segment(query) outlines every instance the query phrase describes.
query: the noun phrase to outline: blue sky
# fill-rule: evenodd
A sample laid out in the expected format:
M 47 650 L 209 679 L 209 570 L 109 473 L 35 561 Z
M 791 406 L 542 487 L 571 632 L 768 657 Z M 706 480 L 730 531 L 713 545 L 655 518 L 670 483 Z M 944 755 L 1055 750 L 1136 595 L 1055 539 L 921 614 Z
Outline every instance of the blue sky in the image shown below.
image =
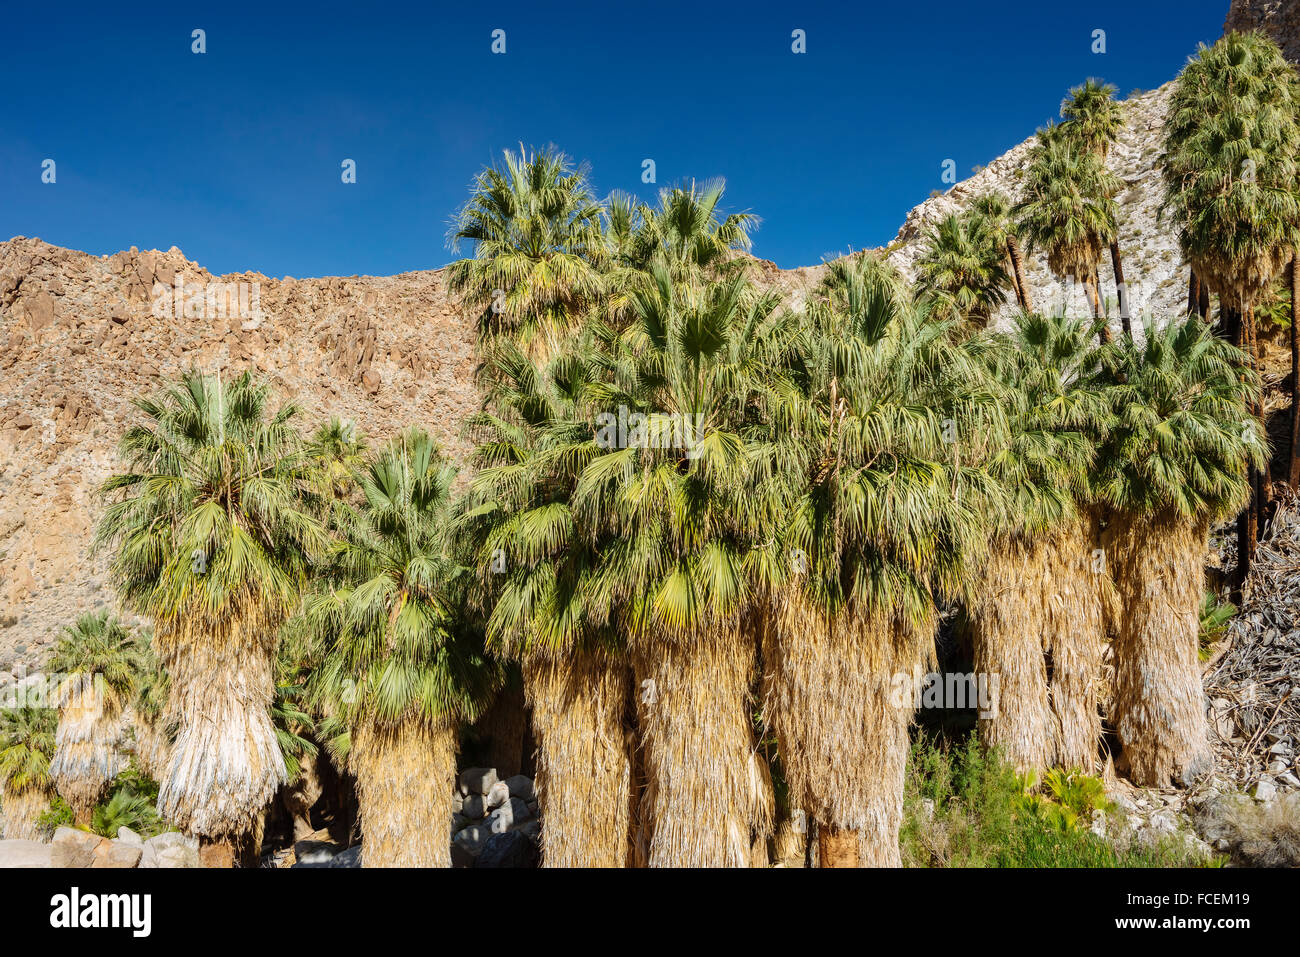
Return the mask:
M 920 3 L 606 1 L 601 3 L 237 4 L 10 4 L 0 33 L 0 58 L 7 76 L 0 99 L 0 239 L 21 234 L 97 254 L 174 245 L 217 274 L 252 269 L 272 276 L 381 275 L 440 266 L 455 257 L 445 244 L 446 227 L 476 171 L 508 147 L 553 144 L 590 164 L 598 193 L 619 189 L 650 197 L 657 188 L 687 178 L 726 177 L 728 207 L 761 216 L 754 252 L 785 267 L 815 264 L 828 254 L 888 243 L 909 209 L 940 187 L 943 160 L 953 159 L 961 179 L 1032 133 L 1056 112 L 1067 87 L 1096 75 L 1128 91 L 1153 88 L 1174 77 L 1198 43 L 1219 37 L 1228 0 L 1097 0 L 1085 5 L 937 0 Z M 641 183 L 642 160 L 656 161 L 657 187 Z M 491 54 L 492 30 L 506 30 L 506 54 Z M 357 183 L 341 183 L 342 160 L 357 162 Z M 793 29 L 806 30 L 807 53 L 791 53 Z M 1091 53 L 1093 30 L 1106 30 L 1106 54 Z M 190 52 L 195 28 L 206 30 L 206 54 Z M 41 183 L 42 161 L 55 159 L 57 182 Z

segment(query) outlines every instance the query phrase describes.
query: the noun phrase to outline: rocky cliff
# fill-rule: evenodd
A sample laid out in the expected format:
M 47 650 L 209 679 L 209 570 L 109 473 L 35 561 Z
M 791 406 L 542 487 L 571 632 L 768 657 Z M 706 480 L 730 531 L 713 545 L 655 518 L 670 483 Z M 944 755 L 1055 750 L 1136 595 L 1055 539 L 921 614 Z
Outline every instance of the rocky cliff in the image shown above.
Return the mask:
M 1296 0 L 1233 0 L 1225 24 L 1225 32 L 1235 31 L 1264 30 L 1276 40 L 1292 62 L 1300 63 L 1300 2 Z

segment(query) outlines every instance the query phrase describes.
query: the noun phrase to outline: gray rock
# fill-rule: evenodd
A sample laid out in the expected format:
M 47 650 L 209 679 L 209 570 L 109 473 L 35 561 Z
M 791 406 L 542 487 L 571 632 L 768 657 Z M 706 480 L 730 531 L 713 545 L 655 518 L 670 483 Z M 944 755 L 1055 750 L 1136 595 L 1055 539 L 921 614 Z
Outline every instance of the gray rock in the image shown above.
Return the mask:
M 487 810 L 485 803 L 484 796 L 479 794 L 470 794 L 464 798 L 460 812 L 467 820 L 479 820 L 483 818 Z
M 474 864 L 475 868 L 534 868 L 538 866 L 539 856 L 537 845 L 521 831 L 494 834 L 484 847 Z
M 526 801 L 532 801 L 535 797 L 535 791 L 533 779 L 521 774 L 506 779 L 505 783 L 509 791 L 510 796 Z
M 145 842 L 141 858 L 138 867 L 143 869 L 156 868 L 196 868 L 201 866 L 197 837 L 188 837 L 182 833 L 173 831 L 158 835 Z
M 470 823 L 470 820 L 463 815 L 458 813 L 451 814 L 451 832 L 454 834 Z
M 510 805 L 512 816 L 514 823 L 519 824 L 529 819 L 533 816 L 533 812 L 526 803 L 518 798 L 512 797 L 510 801 Z
M 491 834 L 501 834 L 510 830 L 515 825 L 511 807 L 507 804 L 497 808 L 489 816 L 486 823 Z
M 50 868 L 53 846 L 39 841 L 16 839 L 0 840 L 0 868 Z
M 143 847 L 143 837 L 128 827 L 124 826 L 118 829 L 117 836 L 117 840 L 123 843 L 135 845 Z
M 341 845 L 331 842 L 310 840 L 303 840 L 295 843 L 294 850 L 297 863 L 306 866 L 324 866 L 345 849 Z
M 1276 785 L 1272 778 L 1263 775 L 1251 790 L 1250 792 L 1257 801 L 1263 802 L 1267 802 L 1271 800 L 1275 797 L 1277 792 Z
M 487 810 L 492 811 L 509 803 L 511 795 L 508 787 L 505 782 L 498 781 L 493 784 L 487 793 L 484 799 L 484 805 Z
M 458 832 L 454 837 L 452 843 L 473 857 L 477 857 L 492 834 L 487 825 L 481 822 L 469 825 Z
M 454 813 L 458 813 L 462 810 L 463 798 L 458 789 L 453 793 L 452 800 L 452 804 L 451 808 Z
M 333 857 L 325 866 L 331 868 L 359 868 L 362 866 L 361 861 L 361 846 L 357 845 L 346 849 Z
M 487 795 L 493 785 L 497 783 L 498 777 L 495 768 L 471 768 L 462 772 L 459 779 L 460 790 L 463 795 Z

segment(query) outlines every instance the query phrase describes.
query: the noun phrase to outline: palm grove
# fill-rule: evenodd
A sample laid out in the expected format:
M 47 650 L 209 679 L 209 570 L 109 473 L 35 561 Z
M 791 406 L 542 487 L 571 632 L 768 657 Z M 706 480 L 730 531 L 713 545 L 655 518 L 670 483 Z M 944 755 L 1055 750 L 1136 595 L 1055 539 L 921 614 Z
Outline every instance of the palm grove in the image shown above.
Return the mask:
M 1274 493 L 1261 402 L 1254 304 L 1286 270 L 1294 296 L 1300 228 L 1300 80 L 1267 38 L 1232 33 L 1191 60 L 1179 80 L 1165 136 L 1165 207 L 1191 269 L 1187 315 L 1133 317 L 1123 285 L 1118 181 L 1106 163 L 1123 123 L 1113 88 L 1091 81 L 1075 89 L 1034 146 L 1020 196 L 985 195 L 933 228 L 914 287 L 872 253 L 834 260 L 809 298 L 790 304 L 755 282 L 746 253 L 755 219 L 723 212 L 721 184 L 664 189 L 653 205 L 619 194 L 598 200 L 586 172 L 557 151 L 512 154 L 480 174 L 449 235 L 469 256 L 450 267 L 450 282 L 477 321 L 482 409 L 463 424 L 476 449 L 460 477 L 425 430 L 412 426 L 373 446 L 337 418 L 304 437 L 296 410 L 249 376 L 188 374 L 138 405 L 141 421 L 124 435 L 97 537 L 123 607 L 153 624 L 143 635 L 102 613 L 67 630 L 51 668 L 64 675 L 56 724 L 45 708 L 5 711 L 0 731 L 5 837 L 28 836 L 56 792 L 84 824 L 130 753 L 158 785 L 158 813 L 231 861 L 256 850 L 267 805 L 319 746 L 355 781 L 365 866 L 446 865 L 459 732 L 483 716 L 512 674 L 521 676 L 536 748 L 545 866 L 749 866 L 763 862 L 779 817 L 798 807 L 814 823 L 822 866 L 897 865 L 903 784 L 915 704 L 906 682 L 935 663 L 935 631 L 945 615 L 969 641 L 977 673 L 998 676 L 998 706 L 979 720 L 980 738 L 1024 772 L 1099 766 L 1105 728 L 1119 741 L 1121 769 L 1142 786 L 1189 783 L 1211 764 L 1196 639 L 1210 528 L 1238 515 L 1238 590 Z M 1027 250 L 1088 290 L 1089 317 L 1036 313 L 1022 258 Z M 1297 483 L 1294 398 L 1284 482 Z M 1106 259 L 1115 282 L 1116 323 L 1102 276 Z M 996 311 L 1014 303 L 1006 328 L 990 325 Z M 775 735 L 775 764 L 757 741 Z

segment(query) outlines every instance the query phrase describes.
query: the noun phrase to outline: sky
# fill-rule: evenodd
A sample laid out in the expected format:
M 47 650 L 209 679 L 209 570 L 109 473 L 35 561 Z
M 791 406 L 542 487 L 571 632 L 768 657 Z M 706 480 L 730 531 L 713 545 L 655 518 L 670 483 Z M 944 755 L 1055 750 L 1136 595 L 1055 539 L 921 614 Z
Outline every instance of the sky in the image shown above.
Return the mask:
M 180 249 L 215 274 L 252 270 L 271 276 L 386 275 L 441 266 L 460 256 L 447 245 L 448 223 L 466 199 L 473 176 L 507 149 L 553 145 L 589 165 L 598 196 L 617 190 L 652 199 L 659 188 L 694 179 L 726 178 L 726 209 L 760 216 L 753 252 L 787 269 L 892 240 L 909 209 L 940 188 L 946 159 L 963 179 L 1053 119 L 1068 88 L 1094 75 L 1118 86 L 1121 96 L 1172 80 L 1199 43 L 1219 37 L 1229 0 L 1094 0 L 1088 4 L 939 0 L 921 3 L 616 0 L 592 3 L 424 3 L 9 4 L 0 35 L 0 240 L 22 234 L 102 256 L 128 247 Z M 494 30 L 505 30 L 505 53 L 492 53 Z M 793 53 L 795 30 L 804 30 L 806 53 Z M 656 183 L 643 183 L 644 160 L 653 160 Z M 355 182 L 343 183 L 343 161 L 355 162 Z M 206 52 L 195 53 L 193 31 L 202 29 Z M 1104 31 L 1105 53 L 1093 53 L 1096 30 Z

